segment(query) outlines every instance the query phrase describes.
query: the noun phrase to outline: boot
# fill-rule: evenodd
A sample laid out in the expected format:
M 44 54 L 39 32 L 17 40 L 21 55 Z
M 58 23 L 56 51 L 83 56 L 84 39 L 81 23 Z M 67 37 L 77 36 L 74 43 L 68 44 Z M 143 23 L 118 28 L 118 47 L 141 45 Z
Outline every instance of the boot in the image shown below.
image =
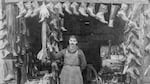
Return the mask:
M 131 31 L 136 38 L 136 39 L 140 39 L 140 38 L 139 34 L 140 36 L 140 31 L 138 30 L 133 30 Z
M 13 54 L 13 56 L 18 56 L 14 48 L 12 52 Z
M 72 11 L 73 9 L 73 14 L 78 15 L 79 15 L 79 13 L 77 9 L 78 6 L 79 8 L 79 4 L 77 2 L 73 2 L 71 5 Z
M 7 33 L 9 33 L 5 30 L 1 30 L 0 33 L 0 39 L 3 40 L 6 36 L 7 38 Z
M 126 4 L 122 4 L 120 10 L 118 12 L 117 16 L 122 18 L 124 21 L 128 21 L 129 20 L 126 14 L 127 8 L 128 10 L 128 5 Z
M 8 74 L 4 80 L 5 81 L 7 82 L 8 81 L 14 80 L 15 78 L 15 76 L 11 74 Z
M 142 58 L 142 55 L 140 49 L 135 47 L 134 49 L 133 47 L 133 51 L 138 57 Z
M 59 42 L 58 37 L 57 39 L 58 33 L 54 31 L 54 33 L 53 31 L 51 35 L 53 36 L 53 37 L 55 41 Z
M 32 3 L 32 7 L 34 8 L 33 13 L 32 12 L 31 17 L 33 17 L 37 15 L 38 15 L 40 10 L 39 5 L 37 1 L 38 0 L 34 0 Z
M 53 51 L 52 44 L 49 42 L 47 42 L 47 45 L 50 52 L 52 52 Z
M 72 13 L 70 9 L 70 5 L 71 5 L 69 1 L 67 1 L 63 3 L 63 6 L 65 10 L 68 14 L 72 14 Z
M 138 48 L 140 48 L 140 47 L 142 44 L 141 40 L 134 38 L 133 41 L 134 45 Z
M 40 14 L 39 12 L 40 21 L 38 22 L 42 22 L 47 18 L 49 18 L 50 14 L 48 9 L 45 3 L 46 2 L 42 2 L 42 5 L 40 7 Z
M 3 40 L 7 38 L 7 34 L 0 36 L 0 40 Z
M 57 22 L 57 21 L 58 20 L 54 19 L 49 23 L 53 25 L 55 29 L 58 29 Z
M 60 31 L 58 31 L 58 37 L 59 41 L 63 41 L 63 33 Z
M 137 23 L 130 20 L 128 24 L 130 27 L 137 29 L 139 29 L 139 26 L 138 28 Z
M 88 12 L 90 16 L 95 17 L 96 16 L 95 13 L 95 3 L 90 3 L 88 7 L 87 8 L 87 12 Z
M 127 38 L 125 42 L 126 45 L 130 44 L 134 37 L 133 34 L 134 33 L 130 33 Z
M 13 53 L 8 52 L 10 51 L 5 50 L 5 54 L 3 58 L 5 60 L 11 60 L 16 61 L 17 60 L 17 56 L 13 56 Z
M 67 31 L 68 30 L 64 27 L 61 27 L 62 32 L 63 31 Z
M 6 49 L 2 49 L 4 50 L 0 50 L 0 56 L 3 56 L 4 59 L 10 52 Z
M 109 27 L 113 27 L 114 23 L 115 16 L 118 8 L 120 6 L 115 5 L 111 5 L 111 11 L 109 19 L 109 24 L 108 25 Z
M 146 34 L 146 37 L 150 38 L 150 32 Z
M 105 19 L 104 15 L 107 11 L 108 13 L 107 6 L 103 4 L 101 4 L 99 8 L 98 13 L 96 15 L 96 20 L 97 18 L 100 22 L 104 23 L 108 23 Z
M 19 15 L 15 18 L 18 18 L 23 17 L 26 13 L 27 12 L 24 6 L 23 1 L 19 1 L 21 2 L 17 3 L 17 5 L 19 9 Z
M 87 8 L 87 3 L 83 2 L 82 2 L 79 8 L 79 13 L 84 16 L 88 17 L 87 11 L 86 6 Z
M 59 11 L 57 12 L 62 15 L 63 16 L 64 16 L 62 4 L 59 2 L 53 7 L 55 8 Z
M 0 18 L 1 20 L 3 16 L 2 9 L 0 9 Z
M 1 8 L 0 11 L 1 12 L 0 15 L 0 20 L 3 21 L 6 17 L 6 12 L 4 10 L 3 12 Z
M 0 50 L 4 49 L 4 47 L 5 49 L 8 44 L 8 41 L 6 40 L 0 40 Z
M 0 31 L 6 28 L 5 26 L 7 25 L 7 21 L 5 19 L 4 21 L 0 21 Z
M 30 17 L 33 11 L 32 4 L 30 1 L 25 4 L 25 5 L 27 9 L 27 12 L 25 16 L 23 17 L 27 18 Z
M 50 12 L 55 13 L 54 8 L 54 4 L 51 2 L 47 4 L 47 8 L 48 8 Z
M 150 51 L 150 44 L 148 44 L 145 48 L 146 51 Z
M 59 52 L 58 44 L 55 42 L 54 41 L 52 45 L 54 49 L 56 52 Z
M 113 27 L 114 23 L 114 21 L 115 20 L 111 19 L 110 18 L 108 26 L 111 27 Z
M 64 26 L 64 19 L 61 19 L 60 23 L 61 21 L 61 30 L 63 31 L 67 31 L 67 30 Z

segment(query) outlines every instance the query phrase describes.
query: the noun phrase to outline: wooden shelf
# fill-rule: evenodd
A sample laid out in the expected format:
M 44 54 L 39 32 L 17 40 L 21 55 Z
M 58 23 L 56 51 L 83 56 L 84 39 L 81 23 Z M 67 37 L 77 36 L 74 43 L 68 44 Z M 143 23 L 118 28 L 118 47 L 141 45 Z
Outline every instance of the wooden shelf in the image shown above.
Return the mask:
M 58 1 L 62 2 L 66 1 L 75 2 L 85 2 L 98 3 L 126 3 L 130 4 L 137 3 L 145 4 L 149 4 L 149 0 L 46 0 L 47 2 L 52 1 Z M 5 0 L 6 3 L 15 3 L 21 0 Z M 44 1 L 42 0 L 37 0 L 40 1 Z M 27 1 L 29 0 L 25 0 L 23 1 Z

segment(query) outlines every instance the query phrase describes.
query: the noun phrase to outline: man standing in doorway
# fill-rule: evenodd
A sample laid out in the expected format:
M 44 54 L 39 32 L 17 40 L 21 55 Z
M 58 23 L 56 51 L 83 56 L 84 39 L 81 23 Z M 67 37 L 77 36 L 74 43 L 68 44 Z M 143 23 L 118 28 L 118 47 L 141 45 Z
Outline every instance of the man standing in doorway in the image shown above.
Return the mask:
M 60 76 L 60 84 L 83 84 L 82 70 L 86 67 L 87 62 L 86 61 L 85 56 L 82 50 L 78 48 L 77 43 L 78 43 L 77 39 L 73 34 L 71 37 L 70 35 L 69 42 L 69 46 L 66 48 L 57 53 L 52 53 L 55 59 L 59 58 L 63 56 L 64 58 L 64 62 L 62 70 Z

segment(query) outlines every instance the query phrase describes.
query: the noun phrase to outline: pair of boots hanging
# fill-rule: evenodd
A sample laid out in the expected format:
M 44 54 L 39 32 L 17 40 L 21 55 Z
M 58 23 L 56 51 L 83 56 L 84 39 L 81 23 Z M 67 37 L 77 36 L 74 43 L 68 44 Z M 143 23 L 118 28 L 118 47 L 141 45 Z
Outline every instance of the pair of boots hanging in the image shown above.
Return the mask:
M 106 21 L 104 15 L 104 14 L 108 12 L 107 5 L 101 4 L 100 3 L 99 9 L 97 13 L 95 13 L 95 3 L 89 3 L 89 6 L 88 3 L 83 2 L 80 4 L 76 2 L 71 3 L 68 1 L 67 1 L 63 3 L 59 2 L 55 3 L 51 2 L 47 4 L 46 5 L 47 8 L 50 12 L 55 13 L 57 12 L 58 13 L 61 15 L 64 15 L 63 10 L 63 9 L 69 14 L 73 14 L 78 15 L 80 14 L 87 17 L 90 16 L 91 16 L 97 19 L 101 22 L 107 24 L 108 24 L 109 27 L 113 27 L 113 24 L 114 20 L 117 10 L 120 7 L 117 5 L 111 5 L 111 9 L 109 21 Z M 38 2 L 35 0 L 34 1 L 30 1 L 24 4 L 23 1 L 20 1 L 17 5 L 19 8 L 19 16 L 18 14 L 17 18 L 24 16 L 25 17 L 31 17 L 29 16 L 33 17 L 39 14 L 40 10 L 42 7 L 43 6 L 39 6 Z M 118 12 L 118 16 L 123 18 L 123 20 L 129 20 L 124 16 L 126 16 L 125 13 L 124 13 L 127 8 L 125 4 L 123 6 L 122 4 L 120 11 Z

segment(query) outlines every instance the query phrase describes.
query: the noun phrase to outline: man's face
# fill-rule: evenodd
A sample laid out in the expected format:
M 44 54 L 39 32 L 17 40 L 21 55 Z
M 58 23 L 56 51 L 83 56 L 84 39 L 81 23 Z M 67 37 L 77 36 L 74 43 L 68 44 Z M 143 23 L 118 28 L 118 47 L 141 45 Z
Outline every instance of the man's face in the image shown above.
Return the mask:
M 70 38 L 69 41 L 69 45 L 76 45 L 78 43 L 76 38 Z

